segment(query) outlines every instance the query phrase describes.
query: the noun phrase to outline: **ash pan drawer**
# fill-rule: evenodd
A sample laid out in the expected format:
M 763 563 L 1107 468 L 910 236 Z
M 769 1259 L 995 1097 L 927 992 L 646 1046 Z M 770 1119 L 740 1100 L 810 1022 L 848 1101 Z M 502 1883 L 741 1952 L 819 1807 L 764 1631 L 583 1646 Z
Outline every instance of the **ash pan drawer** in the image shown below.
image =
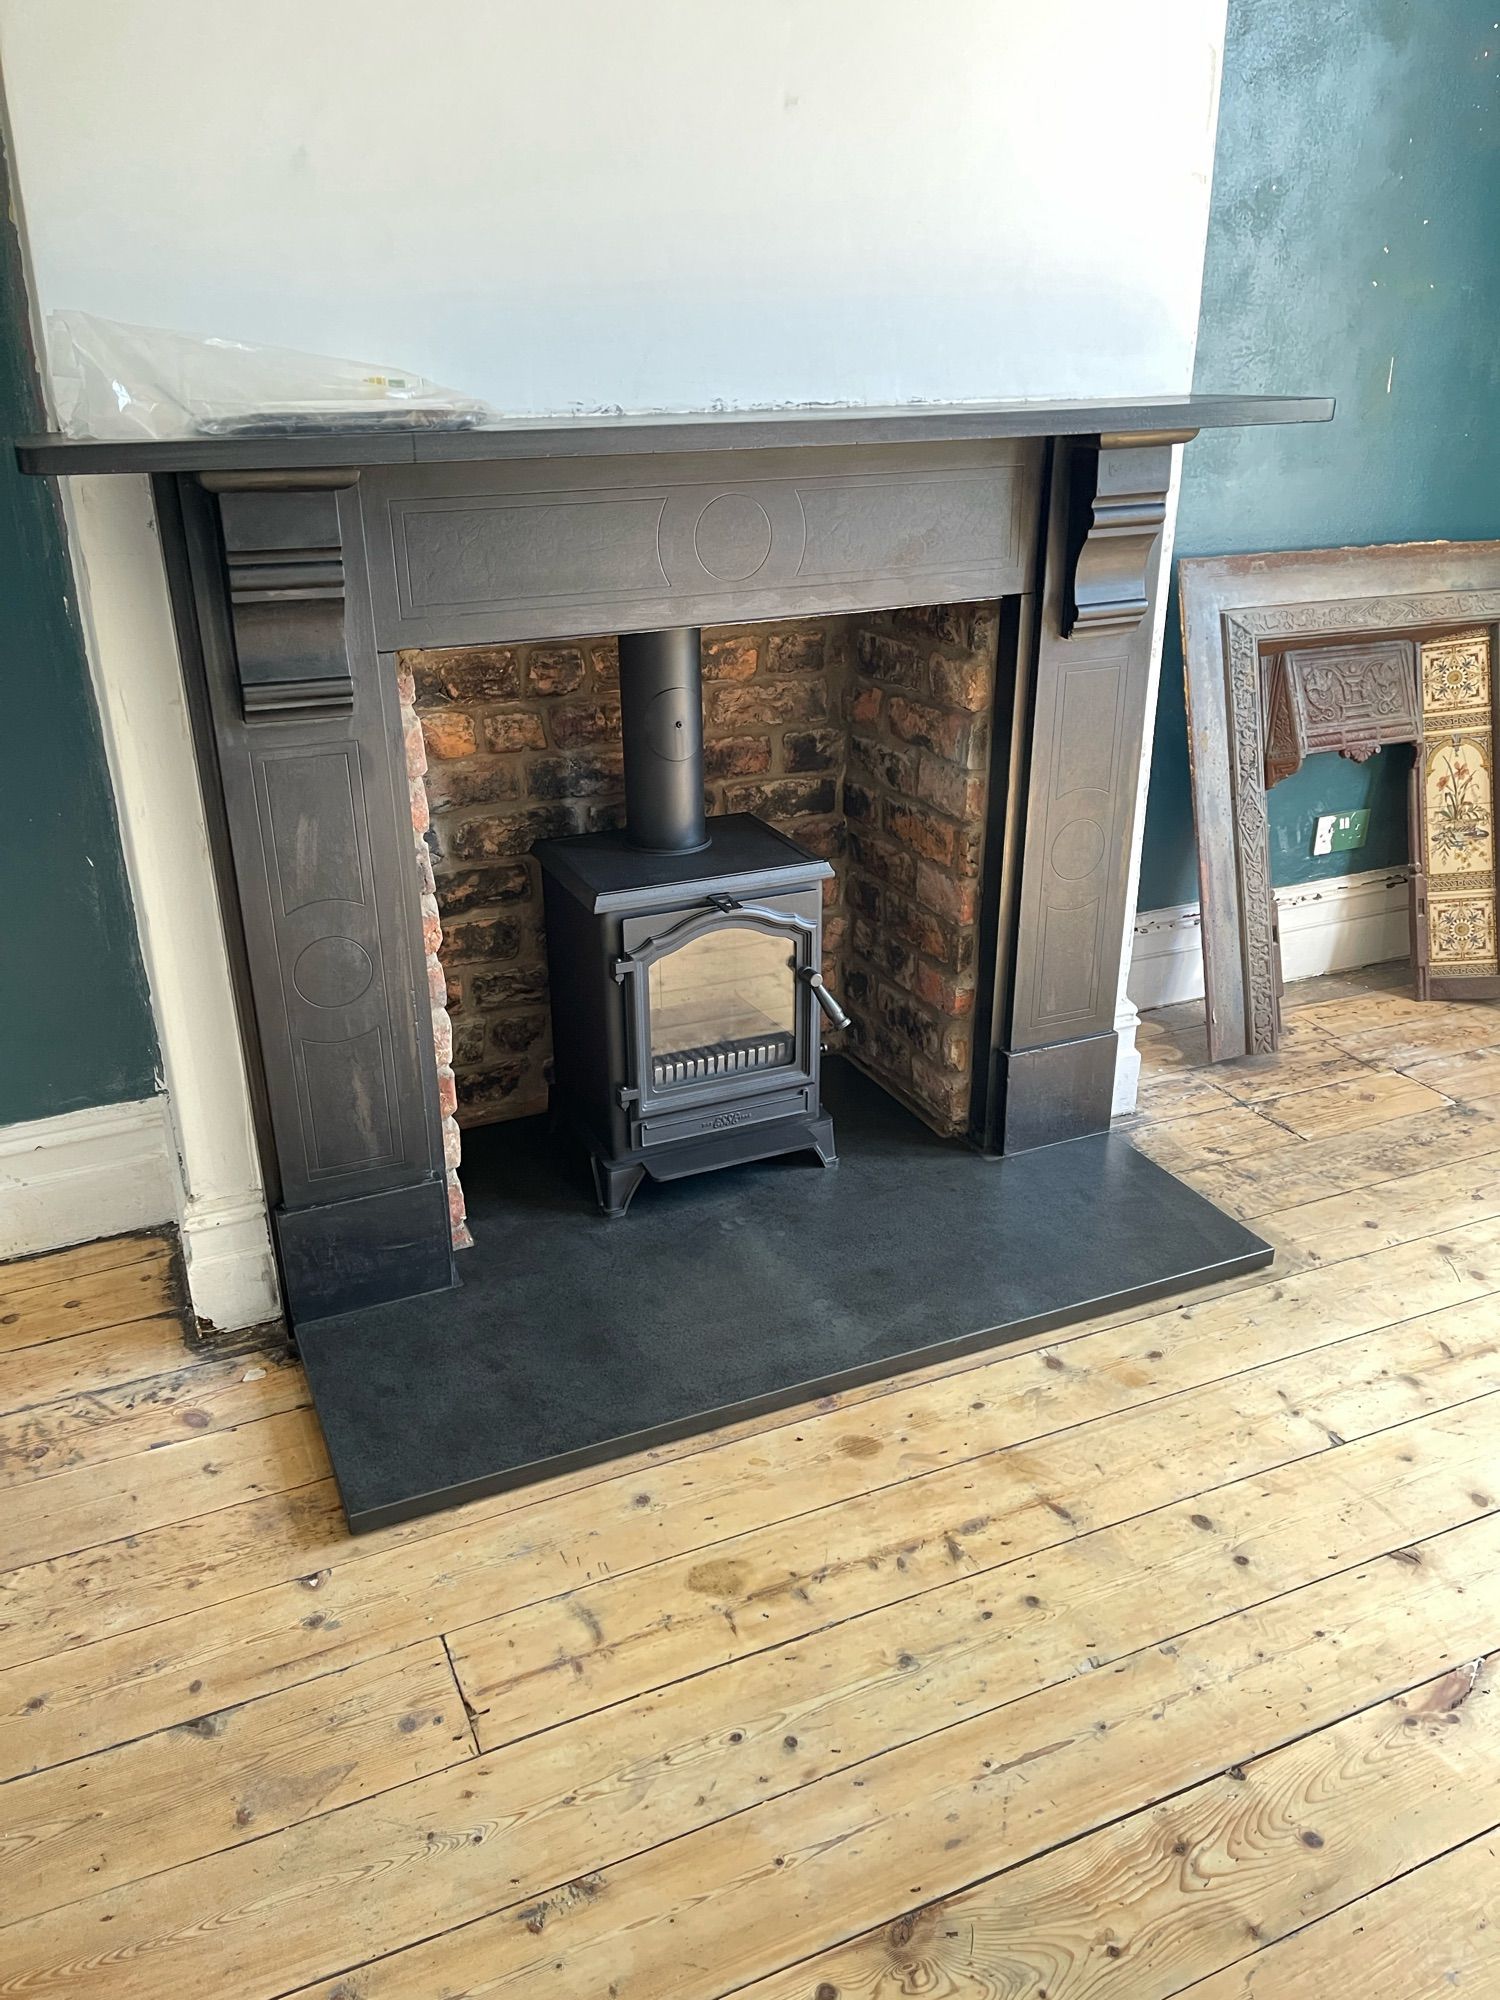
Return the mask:
M 765 1093 L 731 1102 L 721 1101 L 699 1109 L 652 1116 L 633 1122 L 632 1144 L 639 1149 L 704 1136 L 779 1119 L 811 1116 L 816 1112 L 815 1091 L 806 1085 L 794 1089 Z

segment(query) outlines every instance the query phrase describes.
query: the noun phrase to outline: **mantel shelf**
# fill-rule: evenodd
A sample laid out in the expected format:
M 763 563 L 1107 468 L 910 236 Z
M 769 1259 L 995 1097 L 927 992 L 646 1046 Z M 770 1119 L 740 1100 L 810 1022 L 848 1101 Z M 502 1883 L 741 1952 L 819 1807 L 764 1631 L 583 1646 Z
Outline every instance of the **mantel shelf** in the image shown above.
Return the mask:
M 1329 421 L 1336 407 L 1330 397 L 1170 395 L 1109 401 L 1028 401 L 747 412 L 515 420 L 495 427 L 450 431 L 423 429 L 277 434 L 229 439 L 89 440 L 50 434 L 22 439 L 15 448 L 22 471 L 39 475 L 193 472 L 266 472 L 468 461 L 576 458 L 789 447 L 914 444 L 983 439 L 1192 432 L 1205 429 Z

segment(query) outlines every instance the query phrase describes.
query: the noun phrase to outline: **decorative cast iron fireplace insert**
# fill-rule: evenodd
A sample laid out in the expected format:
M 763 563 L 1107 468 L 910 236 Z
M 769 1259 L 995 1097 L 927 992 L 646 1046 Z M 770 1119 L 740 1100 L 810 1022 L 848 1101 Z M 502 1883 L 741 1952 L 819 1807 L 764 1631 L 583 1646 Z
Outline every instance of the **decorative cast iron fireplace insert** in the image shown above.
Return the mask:
M 1486 746 L 1493 726 L 1490 663 L 1500 646 L 1500 541 L 1411 543 L 1192 559 L 1181 566 L 1180 585 L 1201 896 L 1208 1049 L 1215 1062 L 1274 1051 L 1280 1038 L 1280 961 L 1271 881 L 1267 788 L 1299 763 L 1305 750 L 1332 748 L 1369 752 L 1382 742 L 1420 742 L 1430 713 L 1434 738 L 1477 726 Z M 1493 870 L 1483 849 L 1436 871 L 1460 936 L 1446 940 L 1450 988 L 1438 973 L 1442 998 L 1486 998 L 1495 992 Z M 1421 935 L 1429 920 L 1422 814 L 1412 812 L 1414 970 L 1419 998 L 1432 995 L 1434 975 Z M 1480 654 L 1459 677 L 1458 701 L 1443 686 L 1446 670 L 1434 659 L 1435 686 L 1420 666 L 1428 648 L 1438 655 L 1464 637 L 1478 640 Z M 1332 670 L 1323 677 L 1321 723 L 1309 723 L 1307 698 L 1295 684 L 1320 663 Z M 1464 939 L 1476 903 L 1479 937 Z M 1484 803 L 1493 815 L 1493 782 Z
M 1115 1060 L 1114 1016 L 1145 705 L 1155 557 L 1174 445 L 1204 426 L 1326 420 L 1333 406 L 1323 399 L 1167 397 L 1111 403 L 990 405 L 517 424 L 488 431 L 108 444 L 39 438 L 19 447 L 26 471 L 150 473 L 220 881 L 288 1314 L 297 1324 L 454 1285 L 444 1161 L 394 663 L 398 650 L 669 629 L 910 605 L 1002 600 L 1005 707 L 995 717 L 981 904 L 972 1138 L 996 1155 L 1107 1131 Z M 652 1103 L 705 1081 L 688 1067 L 771 1073 L 791 1036 L 794 1068 L 811 1079 L 813 987 L 803 981 L 791 1022 L 775 1008 L 708 1042 L 691 1022 L 653 1053 L 641 1081 Z M 635 958 L 671 1008 L 666 955 L 622 933 L 620 958 Z M 795 928 L 797 888 L 774 914 Z M 548 873 L 561 897 L 564 864 L 552 853 Z M 713 888 L 748 907 L 758 896 Z M 655 912 L 648 944 L 666 942 Z

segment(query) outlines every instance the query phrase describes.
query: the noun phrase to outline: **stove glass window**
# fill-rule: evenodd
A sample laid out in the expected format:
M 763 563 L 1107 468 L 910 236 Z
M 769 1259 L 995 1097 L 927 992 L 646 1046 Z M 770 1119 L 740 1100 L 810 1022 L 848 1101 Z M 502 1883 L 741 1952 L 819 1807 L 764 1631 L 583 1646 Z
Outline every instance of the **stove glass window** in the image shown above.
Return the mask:
M 657 1089 L 791 1065 L 797 1062 L 795 957 L 789 939 L 740 926 L 729 926 L 697 938 L 653 963 L 649 975 L 652 1082 Z

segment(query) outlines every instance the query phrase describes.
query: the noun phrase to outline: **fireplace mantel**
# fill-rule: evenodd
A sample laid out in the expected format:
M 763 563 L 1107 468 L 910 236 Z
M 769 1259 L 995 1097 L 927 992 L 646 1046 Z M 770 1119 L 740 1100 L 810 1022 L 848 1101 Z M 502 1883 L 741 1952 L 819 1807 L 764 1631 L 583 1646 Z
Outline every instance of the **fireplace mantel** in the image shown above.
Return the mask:
M 1333 398 L 1300 396 L 1168 395 L 1100 401 L 1029 401 L 672 414 L 516 419 L 493 426 L 452 431 L 411 429 L 166 440 L 91 440 L 51 434 L 21 439 L 16 452 L 23 471 L 48 475 L 206 471 L 291 471 L 299 468 L 387 466 L 471 461 L 885 444 L 900 445 L 1000 438 L 1054 438 L 1119 433 L 1192 433 L 1204 429 L 1330 421 L 1335 411 Z
M 995 721 L 981 915 L 974 1139 L 1003 1154 L 1107 1129 L 1115 1064 L 1114 1015 L 1149 680 L 1150 627 L 1173 446 L 1210 427 L 1328 420 L 1328 398 L 1172 396 L 1148 399 L 529 421 L 484 429 L 112 442 L 36 437 L 17 447 L 22 468 L 37 475 L 149 474 L 187 688 L 289 1316 L 301 1322 L 453 1284 L 442 1137 L 393 654 L 404 648 L 453 647 L 1001 598 L 1015 700 Z

